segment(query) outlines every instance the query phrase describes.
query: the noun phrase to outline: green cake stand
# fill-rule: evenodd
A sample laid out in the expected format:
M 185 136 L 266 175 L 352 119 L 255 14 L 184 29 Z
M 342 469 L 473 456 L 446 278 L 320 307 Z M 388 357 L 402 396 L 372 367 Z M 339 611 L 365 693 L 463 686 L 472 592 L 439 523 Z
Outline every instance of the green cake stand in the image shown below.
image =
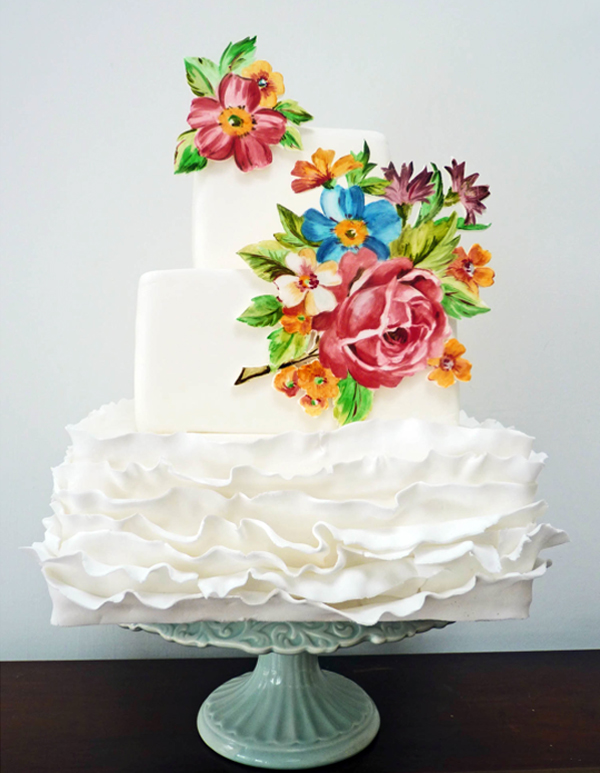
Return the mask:
M 380 720 L 376 705 L 363 689 L 346 677 L 319 668 L 318 656 L 367 641 L 378 644 L 397 641 L 449 624 L 439 621 L 385 622 L 369 627 L 349 622 L 263 622 L 250 620 L 230 623 L 200 622 L 185 624 L 139 624 L 122 626 L 130 629 L 155 633 L 169 641 L 196 647 L 216 646 L 233 648 L 259 656 L 254 671 L 232 679 L 213 691 L 201 706 L 197 720 L 198 732 L 207 745 L 226 758 L 257 768 L 305 769 L 333 763 L 355 755 L 369 744 L 378 732 Z

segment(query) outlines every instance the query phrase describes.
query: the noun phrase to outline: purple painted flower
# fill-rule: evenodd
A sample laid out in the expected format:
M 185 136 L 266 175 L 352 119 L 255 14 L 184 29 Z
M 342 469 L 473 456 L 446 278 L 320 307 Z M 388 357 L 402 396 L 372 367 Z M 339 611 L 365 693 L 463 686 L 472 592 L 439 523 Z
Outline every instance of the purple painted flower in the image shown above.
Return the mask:
M 451 177 L 452 190 L 458 197 L 465 209 L 467 214 L 465 221 L 466 225 L 475 224 L 476 220 L 475 214 L 481 214 L 486 208 L 482 201 L 490 195 L 489 186 L 483 185 L 473 185 L 479 176 L 477 172 L 465 178 L 465 162 L 457 164 L 456 159 L 452 159 L 452 167 L 445 167 Z
M 391 202 L 401 206 L 405 204 L 411 205 L 416 203 L 425 201 L 431 197 L 434 192 L 434 187 L 430 182 L 432 175 L 426 167 L 411 181 L 411 177 L 413 173 L 413 162 L 401 165 L 400 175 L 396 170 L 394 164 L 390 163 L 389 167 L 383 169 L 384 176 L 391 184 L 386 188 L 385 197 Z

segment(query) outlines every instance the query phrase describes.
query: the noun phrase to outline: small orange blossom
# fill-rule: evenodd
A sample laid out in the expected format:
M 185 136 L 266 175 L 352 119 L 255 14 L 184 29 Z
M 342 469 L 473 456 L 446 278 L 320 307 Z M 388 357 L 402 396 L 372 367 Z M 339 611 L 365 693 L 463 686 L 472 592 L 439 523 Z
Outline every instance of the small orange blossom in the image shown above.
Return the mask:
M 293 366 L 288 366 L 277 373 L 274 379 L 273 384 L 275 388 L 290 397 L 294 397 L 299 392 L 300 388 L 298 384 L 298 370 Z
M 310 397 L 327 401 L 327 399 L 336 397 L 339 391 L 338 383 L 339 379 L 335 377 L 331 371 L 323 366 L 318 360 L 301 366 L 298 371 L 298 384 L 300 388 L 305 390 Z
M 343 156 L 333 163 L 335 151 L 320 148 L 311 156 L 312 164 L 307 161 L 297 161 L 291 173 L 294 176 L 300 178 L 292 182 L 292 189 L 298 193 L 318 187 L 345 174 L 350 171 L 362 167 L 362 163 L 356 160 L 350 155 Z
M 452 385 L 456 379 L 463 381 L 469 381 L 471 378 L 471 362 L 461 357 L 467 349 L 454 338 L 453 338 L 445 343 L 443 355 L 439 358 L 428 359 L 428 365 L 434 367 L 433 371 L 429 373 L 428 379 L 437 382 L 439 386 L 446 388 Z
M 273 72 L 270 64 L 266 61 L 262 60 L 258 60 L 244 69 L 241 73 L 242 77 L 248 78 L 254 80 L 257 84 L 261 92 L 260 107 L 273 108 L 277 104 L 278 96 L 283 94 L 285 90 L 284 86 L 283 77 L 280 73 Z
M 462 247 L 455 248 L 454 253 L 458 257 L 447 267 L 447 273 L 453 276 L 467 285 L 469 289 L 476 295 L 479 295 L 478 286 L 486 287 L 491 286 L 494 282 L 495 272 L 490 268 L 485 267 L 491 258 L 491 253 L 483 249 L 479 244 L 475 244 L 471 248 L 468 255 Z
M 306 412 L 308 414 L 312 416 L 318 416 L 328 407 L 328 401 L 320 398 L 312 397 L 308 394 L 306 394 L 300 399 L 300 403 Z

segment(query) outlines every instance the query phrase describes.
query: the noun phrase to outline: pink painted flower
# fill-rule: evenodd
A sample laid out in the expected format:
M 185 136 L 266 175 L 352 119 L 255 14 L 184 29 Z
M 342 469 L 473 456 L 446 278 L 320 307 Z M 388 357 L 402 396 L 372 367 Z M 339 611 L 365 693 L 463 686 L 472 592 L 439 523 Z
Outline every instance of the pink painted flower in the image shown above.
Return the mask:
M 452 335 L 446 314 L 441 304 L 442 292 L 440 281 L 433 272 L 413 268 L 412 262 L 404 257 L 377 263 L 371 256 L 370 267 L 365 257 L 366 268 L 358 267 L 354 281 L 348 285 L 349 295 L 329 314 L 314 321 L 326 325 L 320 341 L 319 361 L 338 378 L 345 378 L 348 373 L 361 385 L 370 388 L 395 387 L 406 377 L 426 368 L 428 359 L 443 355 L 445 341 Z M 356 255 L 345 255 L 340 270 L 343 276 L 356 265 Z
M 411 180 L 413 172 L 413 162 L 407 164 L 402 164 L 399 175 L 393 163 L 382 170 L 386 179 L 391 183 L 385 191 L 385 197 L 394 204 L 401 205 L 406 204 L 410 205 L 428 200 L 434 194 L 434 187 L 430 182 L 433 173 L 425 168 Z
M 274 280 L 278 293 L 279 298 L 285 307 L 290 308 L 298 306 L 303 303 L 307 316 L 312 317 L 320 313 L 333 310 L 337 304 L 337 299 L 331 288 L 341 284 L 342 280 L 338 273 L 338 267 L 335 261 L 328 261 L 318 265 L 314 250 L 304 247 L 298 254 L 290 253 L 286 258 L 286 265 L 293 271 L 295 275 L 283 275 Z
M 466 211 L 465 223 L 468 225 L 476 223 L 476 214 L 480 214 L 484 212 L 486 208 L 482 201 L 490 195 L 489 186 L 483 185 L 474 185 L 480 174 L 474 173 L 465 178 L 465 162 L 457 164 L 456 159 L 452 159 L 452 166 L 445 167 L 451 177 L 451 183 L 452 191 L 456 194 Z
M 286 119 L 280 112 L 266 108 L 260 108 L 261 96 L 260 88 L 255 81 L 230 73 L 223 78 L 219 85 L 217 99 L 210 97 L 195 98 L 192 102 L 191 111 L 187 119 L 190 126 L 197 130 L 194 141 L 199 153 L 208 159 L 223 160 L 233 155 L 237 166 L 244 172 L 267 166 L 272 162 L 272 152 L 269 146 L 279 143 L 286 130 Z

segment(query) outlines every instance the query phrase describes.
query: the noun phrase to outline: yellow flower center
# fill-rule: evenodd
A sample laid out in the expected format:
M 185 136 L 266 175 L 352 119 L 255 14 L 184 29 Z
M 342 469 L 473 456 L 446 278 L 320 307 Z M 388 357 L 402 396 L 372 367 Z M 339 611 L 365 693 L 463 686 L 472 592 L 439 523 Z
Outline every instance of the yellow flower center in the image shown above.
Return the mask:
M 261 89 L 262 89 L 268 86 L 269 82 L 267 77 L 263 75 L 258 79 L 257 84 Z
M 251 132 L 253 128 L 253 120 L 251 115 L 244 108 L 226 108 L 220 115 L 218 120 L 224 132 L 231 136 L 243 136 Z
M 443 370 L 448 371 L 452 370 L 454 366 L 455 360 L 451 357 L 445 354 L 441 359 L 439 367 Z
M 368 236 L 368 230 L 364 221 L 358 220 L 344 220 L 335 225 L 334 232 L 344 247 L 353 247 L 361 245 Z

